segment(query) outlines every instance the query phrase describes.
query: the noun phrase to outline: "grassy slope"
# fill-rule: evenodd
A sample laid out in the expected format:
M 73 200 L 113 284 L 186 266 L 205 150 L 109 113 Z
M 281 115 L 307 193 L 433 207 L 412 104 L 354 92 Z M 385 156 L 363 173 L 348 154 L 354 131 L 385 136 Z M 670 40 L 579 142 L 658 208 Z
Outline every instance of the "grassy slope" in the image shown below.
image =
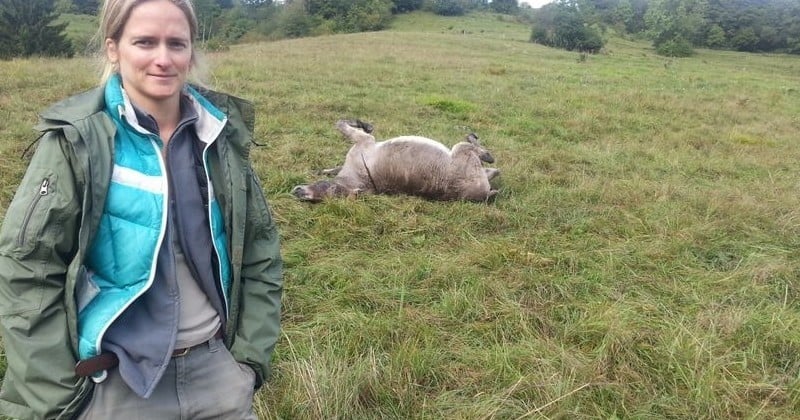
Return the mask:
M 76 14 L 62 14 L 56 22 L 66 22 L 67 26 L 64 32 L 73 45 L 77 55 L 86 55 L 90 54 L 93 48 L 91 42 L 97 31 L 98 23 L 97 17 L 88 15 Z
M 702 51 L 692 59 L 672 60 L 657 57 L 646 44 L 613 39 L 604 54 L 587 57 L 526 43 L 530 30 L 490 15 L 450 19 L 415 14 L 401 17 L 390 31 L 245 45 L 212 55 L 216 87 L 255 100 L 258 110 L 257 136 L 265 145 L 252 155 L 282 230 L 287 264 L 284 333 L 276 352 L 274 379 L 259 393 L 258 408 L 263 418 L 463 418 L 576 417 L 691 418 L 794 417 L 799 410 L 798 377 L 800 342 L 797 169 L 800 98 L 798 57 Z M 419 133 L 451 144 L 473 130 L 492 151 L 502 172 L 501 194 L 494 204 L 436 203 L 405 197 L 365 197 L 310 206 L 291 199 L 291 186 L 315 178 L 314 170 L 340 164 L 348 146 L 333 129 L 335 119 L 354 116 L 373 122 L 379 137 Z M 85 60 L 66 61 L 22 60 L 1 63 L 0 110 L 0 138 L 1 210 L 5 208 L 25 165 L 17 157 L 28 141 L 37 109 L 94 82 Z

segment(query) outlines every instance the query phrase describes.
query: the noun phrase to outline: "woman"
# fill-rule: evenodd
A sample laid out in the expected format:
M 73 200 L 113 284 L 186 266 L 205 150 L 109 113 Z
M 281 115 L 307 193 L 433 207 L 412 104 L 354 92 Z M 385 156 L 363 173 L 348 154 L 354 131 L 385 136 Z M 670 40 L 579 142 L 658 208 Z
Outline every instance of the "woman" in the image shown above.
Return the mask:
M 194 45 L 198 24 L 189 0 L 106 0 L 100 15 L 107 68 L 100 87 L 66 100 L 45 111 L 38 129 L 44 134 L 0 228 L 0 320 L 8 366 L 0 394 L 0 413 L 16 418 L 146 419 L 253 418 L 252 396 L 269 374 L 269 360 L 279 334 L 282 269 L 277 230 L 257 179 L 248 161 L 254 118 L 252 106 L 242 100 L 211 91 L 199 91 L 186 83 L 190 72 L 198 66 Z

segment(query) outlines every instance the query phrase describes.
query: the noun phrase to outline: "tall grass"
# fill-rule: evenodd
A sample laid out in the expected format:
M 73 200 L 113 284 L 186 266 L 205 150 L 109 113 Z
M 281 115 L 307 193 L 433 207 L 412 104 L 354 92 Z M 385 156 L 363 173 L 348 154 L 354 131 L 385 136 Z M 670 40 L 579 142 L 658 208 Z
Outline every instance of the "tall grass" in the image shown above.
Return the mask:
M 273 379 L 258 393 L 257 408 L 262 418 L 362 419 L 381 418 L 788 418 L 800 416 L 800 313 L 799 202 L 800 58 L 701 50 L 691 59 L 664 59 L 643 43 L 612 38 L 603 54 L 585 57 L 528 43 L 529 28 L 489 15 L 455 20 L 414 13 L 397 21 L 393 30 L 243 45 L 212 55 L 216 87 L 256 102 L 258 147 L 252 156 L 281 228 L 286 269 L 284 330 L 275 355 Z M 348 147 L 332 125 L 343 116 L 374 122 L 378 138 L 417 133 L 452 144 L 474 130 L 493 153 L 502 172 L 499 198 L 492 204 L 430 202 L 416 198 L 375 196 L 310 205 L 293 200 L 289 192 L 293 185 L 318 177 L 315 170 L 340 164 Z M 37 111 L 50 102 L 96 83 L 84 60 L 55 61 L 36 59 L 0 62 L 0 160 L 0 210 L 4 210 L 27 163 L 17 156 L 33 138 L 30 129 Z

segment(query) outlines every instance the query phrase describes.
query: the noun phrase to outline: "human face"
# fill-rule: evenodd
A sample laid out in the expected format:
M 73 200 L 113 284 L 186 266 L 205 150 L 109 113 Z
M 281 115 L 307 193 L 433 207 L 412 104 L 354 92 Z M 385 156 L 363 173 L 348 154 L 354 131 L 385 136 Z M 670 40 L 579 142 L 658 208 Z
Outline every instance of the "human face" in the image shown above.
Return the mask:
M 105 40 L 108 59 L 118 65 L 119 71 L 125 91 L 133 102 L 153 114 L 167 110 L 178 111 L 180 94 L 191 66 L 192 56 L 192 47 L 189 22 L 182 10 L 168 0 L 152 0 L 140 4 L 132 10 L 125 25 L 118 41 L 111 39 Z

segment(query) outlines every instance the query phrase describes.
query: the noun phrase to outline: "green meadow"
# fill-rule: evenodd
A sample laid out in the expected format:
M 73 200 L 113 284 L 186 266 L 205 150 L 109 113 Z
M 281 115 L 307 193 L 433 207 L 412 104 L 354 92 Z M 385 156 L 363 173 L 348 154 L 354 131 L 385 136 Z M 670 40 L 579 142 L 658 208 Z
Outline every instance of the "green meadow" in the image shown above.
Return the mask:
M 799 418 L 800 409 L 800 57 L 702 50 L 689 59 L 658 57 L 648 42 L 611 37 L 602 53 L 588 56 L 529 43 L 530 28 L 500 15 L 480 14 L 452 19 L 417 13 L 398 17 L 391 30 L 240 45 L 206 55 L 211 67 L 209 86 L 252 100 L 257 106 L 256 138 L 252 158 L 280 228 L 286 269 L 282 335 L 275 352 L 273 379 L 257 393 L 256 407 L 262 419 L 524 419 Z M 317 171 L 341 164 L 349 145 L 333 127 L 339 118 L 358 118 L 374 123 L 376 138 L 412 134 L 435 138 L 450 146 L 472 131 L 495 156 L 500 192 L 493 203 L 435 202 L 404 196 L 363 196 L 313 205 L 296 201 L 290 193 L 292 186 L 321 178 Z M 4 213 L 28 162 L 21 154 L 36 137 L 31 128 L 43 106 L 97 84 L 95 64 L 85 57 L 68 60 L 30 59 L 0 62 L 0 214 Z

